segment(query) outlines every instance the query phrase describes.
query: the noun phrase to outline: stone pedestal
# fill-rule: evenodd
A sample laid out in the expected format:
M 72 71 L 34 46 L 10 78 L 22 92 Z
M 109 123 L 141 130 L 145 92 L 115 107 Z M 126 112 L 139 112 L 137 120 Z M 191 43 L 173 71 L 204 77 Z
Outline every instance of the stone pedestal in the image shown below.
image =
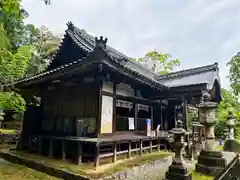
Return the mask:
M 215 139 L 214 129 L 215 123 L 216 125 L 215 116 L 215 110 L 217 106 L 217 104 L 213 102 L 210 101 L 210 94 L 204 92 L 203 97 L 203 102 L 200 103 L 198 107 L 199 107 L 200 115 L 199 120 L 200 118 L 200 123 L 203 124 L 206 131 L 205 149 L 202 150 L 199 155 L 195 170 L 203 174 L 214 176 L 216 175 L 222 170 L 226 167 L 226 161 L 223 157 L 222 152 L 216 150 L 217 143 Z
M 175 154 L 175 155 L 174 159 L 167 172 L 166 173 L 166 180 L 191 180 L 192 178 L 191 172 L 190 174 L 185 166 L 184 168 L 183 161 L 182 152 L 184 145 L 184 136 L 186 132 L 182 127 L 182 121 L 177 121 L 177 128 L 172 129 L 172 130 L 169 132 L 174 134 L 174 138 L 173 147 Z

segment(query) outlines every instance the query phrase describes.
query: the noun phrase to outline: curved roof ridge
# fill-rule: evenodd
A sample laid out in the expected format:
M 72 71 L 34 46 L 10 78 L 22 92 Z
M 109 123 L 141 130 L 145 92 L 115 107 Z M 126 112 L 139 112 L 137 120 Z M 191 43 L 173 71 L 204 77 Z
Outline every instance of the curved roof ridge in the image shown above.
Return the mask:
M 68 28 L 68 31 L 77 33 L 79 35 L 90 45 L 92 50 L 94 49 L 95 45 L 95 40 L 93 36 L 85 31 L 84 29 L 81 29 L 75 26 L 72 22 L 68 22 L 67 24 Z M 135 61 L 131 60 L 128 56 L 114 48 L 108 45 L 107 44 L 107 49 L 111 54 L 113 56 L 119 59 L 120 60 L 126 60 L 133 64 L 134 64 L 139 67 L 143 69 L 141 70 L 148 71 L 146 72 L 151 73 L 152 76 L 154 76 L 157 74 L 155 73 L 149 69 L 144 67 L 143 65 Z

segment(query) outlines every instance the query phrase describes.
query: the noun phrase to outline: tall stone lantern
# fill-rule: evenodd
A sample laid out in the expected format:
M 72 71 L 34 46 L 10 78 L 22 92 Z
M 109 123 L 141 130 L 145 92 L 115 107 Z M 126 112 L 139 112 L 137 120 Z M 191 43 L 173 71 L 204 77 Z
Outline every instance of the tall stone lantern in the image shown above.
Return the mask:
M 174 135 L 173 150 L 174 148 L 175 155 L 174 159 L 167 172 L 166 173 L 166 180 L 180 180 L 178 179 L 185 180 L 190 180 L 192 179 L 192 175 L 191 174 L 183 164 L 183 158 L 182 153 L 184 146 L 184 137 L 186 133 L 186 131 L 187 130 L 183 129 L 183 124 L 181 120 L 178 120 L 176 125 L 177 126 L 168 132 L 172 133 Z
M 226 165 L 226 160 L 224 159 L 221 151 L 216 150 L 217 142 L 215 139 L 214 128 L 214 127 L 216 123 L 215 116 L 215 110 L 217 107 L 217 103 L 210 101 L 211 99 L 211 95 L 207 92 L 206 91 L 203 95 L 203 101 L 198 105 L 199 111 L 199 117 L 200 123 L 204 126 L 205 132 L 205 148 L 201 150 L 200 154 L 198 157 L 198 161 L 196 165 L 196 171 L 204 174 L 209 175 L 215 176 L 217 174 L 222 170 L 223 170 Z
M 234 135 L 234 128 L 236 125 L 235 118 L 232 112 L 230 111 L 229 110 L 228 115 L 226 125 L 228 129 L 228 131 L 227 138 L 224 144 L 224 150 L 226 151 L 235 152 L 239 153 L 240 151 L 240 146 L 238 142 L 236 140 L 235 142 Z
M 228 139 L 230 140 L 234 140 L 234 127 L 236 126 L 235 121 L 235 117 L 233 116 L 233 112 L 229 111 L 228 114 L 226 125 L 228 128 Z

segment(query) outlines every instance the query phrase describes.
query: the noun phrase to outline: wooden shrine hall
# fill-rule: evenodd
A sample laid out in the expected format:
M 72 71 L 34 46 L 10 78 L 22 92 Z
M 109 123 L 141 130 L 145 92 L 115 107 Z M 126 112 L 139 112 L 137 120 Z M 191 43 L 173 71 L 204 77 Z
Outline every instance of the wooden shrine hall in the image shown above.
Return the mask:
M 102 37 L 94 38 L 83 30 L 79 29 L 69 22 L 60 46 L 47 70 L 39 74 L 18 81 L 9 85 L 23 95 L 28 104 L 24 117 L 21 139 L 19 143 L 19 148 L 37 152 L 41 154 L 72 160 L 78 163 L 88 161 L 94 161 L 97 167 L 100 158 L 111 157 L 116 161 L 117 155 L 126 154 L 129 158 L 133 152 L 141 155 L 144 150 L 151 153 L 154 148 L 159 150 L 166 141 L 168 135 L 167 131 L 175 127 L 177 117 L 180 113 L 186 129 L 187 127 L 187 112 L 188 104 L 194 105 L 198 104 L 203 92 L 207 91 L 211 93 L 212 101 L 221 102 L 220 84 L 217 63 L 210 65 L 176 72 L 165 75 L 157 75 L 113 48 L 107 45 L 107 40 Z M 40 100 L 36 104 L 36 99 Z

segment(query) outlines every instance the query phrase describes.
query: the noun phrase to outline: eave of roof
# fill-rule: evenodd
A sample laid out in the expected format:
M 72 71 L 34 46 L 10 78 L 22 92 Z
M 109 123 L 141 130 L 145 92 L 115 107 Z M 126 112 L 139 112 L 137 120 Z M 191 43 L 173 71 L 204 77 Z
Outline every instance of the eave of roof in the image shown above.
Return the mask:
M 217 62 L 216 64 L 215 62 L 214 64 L 206 66 L 199 67 L 181 71 L 176 72 L 167 74 L 165 75 L 159 75 L 155 77 L 159 82 L 170 88 L 174 87 L 189 86 L 201 84 L 206 84 L 208 90 L 212 88 L 215 81 L 219 81 L 218 82 L 220 85 L 220 80 L 218 72 L 219 71 Z

